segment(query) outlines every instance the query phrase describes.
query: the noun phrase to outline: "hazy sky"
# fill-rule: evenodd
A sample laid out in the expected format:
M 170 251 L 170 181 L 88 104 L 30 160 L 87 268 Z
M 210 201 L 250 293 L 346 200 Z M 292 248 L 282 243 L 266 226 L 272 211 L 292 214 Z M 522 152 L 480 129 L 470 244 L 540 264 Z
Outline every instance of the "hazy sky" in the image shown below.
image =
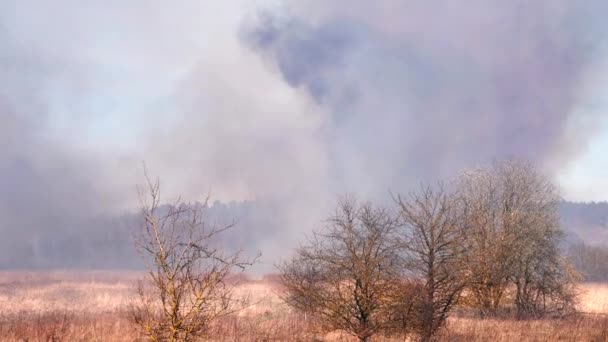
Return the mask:
M 567 167 L 561 168 L 558 172 L 557 181 L 561 186 L 564 197 L 577 201 L 606 201 L 608 197 L 608 119 L 604 119 L 598 134 L 590 139 L 585 150 L 570 163 Z M 604 88 L 608 91 L 608 87 Z
M 499 158 L 514 157 L 530 159 L 559 182 L 566 198 L 577 200 L 608 200 L 608 71 L 607 2 L 600 0 L 578 1 L 563 0 L 515 1 L 397 0 L 206 1 L 114 0 L 5 0 L 0 3 L 0 210 L 0 230 L 7 232 L 5 243 L 29 238 L 40 232 L 74 226 L 86 233 L 86 219 L 97 215 L 120 212 L 136 204 L 135 184 L 141 181 L 141 161 L 161 179 L 167 198 L 177 194 L 196 200 L 209 192 L 220 201 L 263 199 L 275 202 L 284 237 L 305 230 L 316 224 L 338 193 L 351 192 L 366 198 L 386 198 L 388 191 L 404 191 L 420 181 L 451 177 L 460 170 Z

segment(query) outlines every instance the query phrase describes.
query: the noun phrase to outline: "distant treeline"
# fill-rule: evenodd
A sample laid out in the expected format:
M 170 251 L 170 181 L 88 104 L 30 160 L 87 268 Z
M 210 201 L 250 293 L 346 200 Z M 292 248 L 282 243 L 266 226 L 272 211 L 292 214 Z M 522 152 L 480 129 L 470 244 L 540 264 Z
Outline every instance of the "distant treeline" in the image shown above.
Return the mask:
M 563 225 L 565 229 L 572 229 L 579 228 L 584 230 L 587 227 L 602 227 L 608 229 L 608 202 L 577 202 L 563 201 L 560 206 L 560 213 Z
M 608 281 L 608 247 L 603 245 L 593 245 L 582 242 L 576 242 L 571 244 L 567 248 L 567 255 L 576 269 L 578 270 L 586 281 L 595 282 L 604 282 Z
M 58 268 L 78 268 L 137 269 L 142 267 L 140 259 L 133 249 L 132 232 L 137 226 L 138 212 L 128 212 L 123 214 L 100 216 L 87 221 L 67 223 L 62 230 L 28 231 L 16 229 L 0 241 L 0 269 L 31 268 L 35 269 Z M 607 266 L 602 269 L 603 265 L 608 265 L 608 256 L 603 261 L 599 255 L 608 255 L 608 202 L 582 203 L 563 201 L 559 209 L 562 226 L 567 235 L 564 249 L 574 248 L 568 254 L 576 253 L 573 263 L 585 275 L 585 279 L 591 281 L 608 280 Z M 236 227 L 226 234 L 225 241 L 227 247 L 257 249 L 264 239 L 269 239 L 286 228 L 276 219 L 276 213 L 271 202 L 258 200 L 254 201 L 224 203 L 216 201 L 209 205 L 205 213 L 215 221 L 222 223 L 231 220 L 236 221 Z M 266 254 L 265 259 L 273 257 Z

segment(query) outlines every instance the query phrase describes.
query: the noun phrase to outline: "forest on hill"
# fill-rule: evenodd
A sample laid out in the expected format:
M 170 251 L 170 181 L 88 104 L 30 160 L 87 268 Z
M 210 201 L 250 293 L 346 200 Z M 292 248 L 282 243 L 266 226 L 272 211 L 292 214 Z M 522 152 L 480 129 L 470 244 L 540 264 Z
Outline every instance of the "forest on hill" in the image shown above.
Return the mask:
M 28 238 L 6 244 L 0 251 L 2 255 L 0 269 L 17 268 L 39 269 L 50 268 L 69 268 L 136 269 L 142 266 L 138 255 L 134 252 L 132 240 L 132 231 L 137 225 L 137 213 L 125 213 L 117 216 L 101 216 L 89 221 L 65 226 L 61 234 L 50 230 L 33 234 L 24 231 L 20 234 L 28 234 Z M 263 201 L 255 201 L 224 203 L 217 201 L 210 204 L 206 210 L 206 215 L 216 222 L 227 222 L 233 220 L 237 225 L 226 234 L 222 242 L 229 248 L 244 248 L 250 250 L 260 249 L 264 252 L 263 246 L 274 236 L 289 228 L 278 223 L 272 203 Z M 584 243 L 586 248 L 597 246 L 608 249 L 608 202 L 586 203 L 563 201 L 560 207 L 561 224 L 565 232 L 564 245 L 567 247 Z M 282 256 L 265 254 L 262 256 L 266 259 Z

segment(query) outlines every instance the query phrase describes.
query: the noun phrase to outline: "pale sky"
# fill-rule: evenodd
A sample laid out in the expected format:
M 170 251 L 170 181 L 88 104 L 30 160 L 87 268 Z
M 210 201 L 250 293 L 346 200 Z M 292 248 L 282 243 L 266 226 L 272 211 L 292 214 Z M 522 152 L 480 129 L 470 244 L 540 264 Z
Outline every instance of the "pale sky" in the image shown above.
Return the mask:
M 558 179 L 564 198 L 575 201 L 608 201 L 608 118 L 606 118 L 603 123 L 598 134 L 591 138 L 585 151 L 568 166 L 559 172 Z M 605 110 L 608 116 L 608 107 Z

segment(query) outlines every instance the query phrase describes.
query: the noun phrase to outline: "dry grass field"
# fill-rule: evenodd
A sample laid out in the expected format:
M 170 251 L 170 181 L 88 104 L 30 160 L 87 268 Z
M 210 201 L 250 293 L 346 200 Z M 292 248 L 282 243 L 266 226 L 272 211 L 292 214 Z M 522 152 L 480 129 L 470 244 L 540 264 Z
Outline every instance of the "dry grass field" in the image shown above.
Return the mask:
M 134 284 L 141 274 L 125 272 L 2 272 L 0 277 L 0 341 L 127 341 L 142 340 L 136 327 L 130 322 L 128 314 L 129 303 L 134 299 Z M 479 319 L 456 314 L 449 321 L 441 336 L 443 341 L 608 341 L 608 284 L 583 284 L 580 289 L 581 294 L 579 307 L 581 314 L 563 319 L 520 321 L 509 319 Z M 219 321 L 209 339 L 215 341 L 352 341 L 353 339 L 336 332 L 327 334 L 315 332 L 314 324 L 304 317 L 294 312 L 280 300 L 280 286 L 268 278 L 243 281 L 236 289 L 236 295 L 250 298 L 248 307 L 237 314 Z M 390 341 L 381 337 L 376 340 Z

